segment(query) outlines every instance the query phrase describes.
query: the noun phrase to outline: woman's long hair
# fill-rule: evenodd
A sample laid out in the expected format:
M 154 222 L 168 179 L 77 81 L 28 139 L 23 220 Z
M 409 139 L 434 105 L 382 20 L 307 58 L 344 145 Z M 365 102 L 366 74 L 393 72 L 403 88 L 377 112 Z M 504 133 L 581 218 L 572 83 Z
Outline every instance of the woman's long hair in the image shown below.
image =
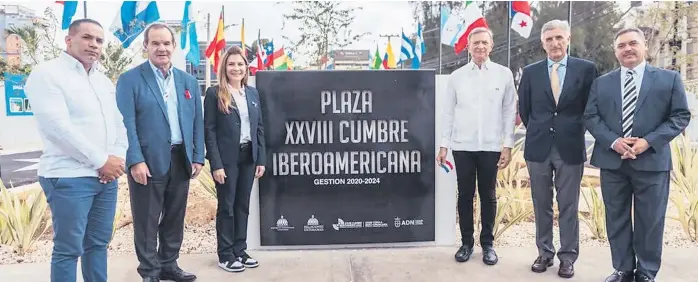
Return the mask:
M 247 86 L 249 74 L 249 63 L 242 53 L 242 49 L 238 46 L 233 46 L 226 51 L 226 52 L 223 56 L 218 67 L 218 72 L 219 86 L 217 95 L 218 99 L 218 107 L 220 111 L 226 114 L 230 114 L 232 109 L 236 106 L 228 87 L 229 83 L 227 72 L 227 64 L 230 57 L 234 55 L 238 55 L 243 58 L 245 65 L 245 75 L 241 81 L 241 85 L 243 88 Z

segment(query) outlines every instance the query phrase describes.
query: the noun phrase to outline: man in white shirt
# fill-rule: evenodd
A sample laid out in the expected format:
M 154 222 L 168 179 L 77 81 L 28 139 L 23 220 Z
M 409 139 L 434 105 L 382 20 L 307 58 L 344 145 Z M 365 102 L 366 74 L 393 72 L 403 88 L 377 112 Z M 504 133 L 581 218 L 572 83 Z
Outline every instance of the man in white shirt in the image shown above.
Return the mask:
M 509 164 L 513 145 L 516 114 L 516 92 L 512 72 L 507 68 L 489 60 L 489 55 L 493 45 L 493 36 L 488 28 L 475 28 L 468 36 L 468 50 L 472 58 L 471 62 L 453 72 L 449 78 L 443 110 L 443 126 L 441 147 L 437 159 L 438 164 L 444 163 L 449 147 L 453 152 L 458 182 L 458 206 L 459 220 L 463 244 L 454 256 L 457 262 L 465 262 L 472 256 L 474 243 L 473 232 L 473 200 L 477 178 L 481 206 L 482 230 L 479 240 L 483 250 L 483 262 L 489 265 L 497 264 L 498 258 L 493 247 L 494 236 L 493 231 L 497 205 L 495 188 L 498 169 L 504 168 Z
M 51 282 L 76 282 L 77 259 L 81 257 L 82 273 L 84 281 L 107 281 L 107 245 L 111 238 L 117 198 L 117 179 L 125 173 L 125 157 L 127 146 L 126 130 L 115 100 L 115 87 L 109 79 L 97 70 L 95 62 L 99 60 L 104 42 L 104 33 L 100 23 L 90 19 L 81 19 L 71 23 L 66 40 L 66 51 L 57 58 L 40 64 L 34 68 L 27 80 L 25 92 L 32 105 L 44 146 L 38 170 L 39 182 L 45 193 L 52 213 L 54 242 L 51 265 Z

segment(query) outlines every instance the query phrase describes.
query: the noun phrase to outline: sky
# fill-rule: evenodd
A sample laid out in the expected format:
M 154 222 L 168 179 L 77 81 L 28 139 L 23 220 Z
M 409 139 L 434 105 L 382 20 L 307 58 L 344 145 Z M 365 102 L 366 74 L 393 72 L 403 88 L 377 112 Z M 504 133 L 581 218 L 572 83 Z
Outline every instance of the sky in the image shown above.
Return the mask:
M 291 22 L 286 24 L 286 28 L 282 29 L 284 23 L 283 14 L 291 11 L 293 5 L 288 1 L 217 1 L 193 0 L 192 5 L 198 11 L 197 28 L 197 36 L 200 41 L 205 41 L 207 37 L 206 30 L 206 16 L 210 12 L 211 26 L 211 37 L 214 36 L 217 22 L 222 6 L 225 5 L 225 24 L 241 23 L 243 16 L 245 20 L 245 40 L 247 45 L 251 45 L 256 38 L 259 29 L 262 38 L 274 38 L 275 47 L 290 43 L 282 38 L 283 33 L 292 38 L 297 38 L 301 35 Z M 363 6 L 363 10 L 355 10 L 356 19 L 352 28 L 357 32 L 370 32 L 371 34 L 349 46 L 345 49 L 367 49 L 374 54 L 377 43 L 382 54 L 387 44 L 387 38 L 379 36 L 389 34 L 398 35 L 403 28 L 408 35 L 416 32 L 417 25 L 413 18 L 411 5 L 406 1 L 347 1 L 343 4 L 349 7 Z M 99 21 L 107 30 L 114 20 L 122 1 L 87 1 L 88 17 Z M 181 21 L 183 15 L 184 1 L 157 1 L 161 20 L 172 20 Z M 60 21 L 62 14 L 62 6 L 54 1 L 3 1 L 3 4 L 16 5 L 21 5 L 35 10 L 37 15 L 41 16 L 47 7 L 52 8 L 56 16 Z M 240 40 L 240 27 L 232 27 L 226 30 L 226 40 Z M 394 55 L 399 56 L 400 41 L 399 37 L 395 37 L 391 39 Z M 74 19 L 83 17 L 84 5 L 80 4 Z M 64 38 L 66 31 L 59 31 L 56 38 Z M 115 37 L 110 34 L 106 36 L 108 41 L 118 41 Z M 303 58 L 297 58 L 296 64 L 304 63 Z

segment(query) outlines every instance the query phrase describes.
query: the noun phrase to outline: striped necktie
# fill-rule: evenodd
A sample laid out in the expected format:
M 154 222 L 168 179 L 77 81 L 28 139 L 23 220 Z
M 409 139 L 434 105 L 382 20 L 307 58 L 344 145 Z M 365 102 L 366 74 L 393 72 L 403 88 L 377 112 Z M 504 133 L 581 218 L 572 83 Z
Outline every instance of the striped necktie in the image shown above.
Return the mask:
M 624 82 L 622 104 L 622 123 L 623 137 L 631 137 L 634 113 L 635 113 L 637 99 L 638 97 L 638 91 L 634 77 L 634 71 L 628 69 Z

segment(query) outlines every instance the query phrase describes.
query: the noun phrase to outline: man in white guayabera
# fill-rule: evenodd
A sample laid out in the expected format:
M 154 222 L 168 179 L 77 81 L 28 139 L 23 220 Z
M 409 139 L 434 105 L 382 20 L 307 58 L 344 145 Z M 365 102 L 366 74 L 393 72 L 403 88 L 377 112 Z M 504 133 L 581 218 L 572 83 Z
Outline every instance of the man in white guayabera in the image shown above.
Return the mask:
M 458 188 L 458 210 L 462 240 L 462 245 L 454 256 L 458 262 L 466 262 L 472 256 L 474 243 L 473 232 L 473 199 L 477 180 L 481 206 L 482 230 L 480 237 L 480 243 L 483 250 L 483 262 L 489 265 L 497 264 L 498 258 L 493 247 L 494 236 L 493 231 L 497 204 L 495 191 L 497 171 L 507 166 L 511 158 L 511 149 L 514 144 L 514 134 L 516 114 L 516 92 L 512 72 L 506 67 L 495 63 L 489 60 L 489 54 L 493 45 L 492 32 L 486 28 L 476 28 L 468 35 L 467 46 L 472 59 L 469 63 L 453 72 L 449 77 L 446 95 L 443 105 L 443 125 L 441 147 L 436 160 L 439 165 L 446 160 L 448 148 L 452 148 L 456 169 Z

